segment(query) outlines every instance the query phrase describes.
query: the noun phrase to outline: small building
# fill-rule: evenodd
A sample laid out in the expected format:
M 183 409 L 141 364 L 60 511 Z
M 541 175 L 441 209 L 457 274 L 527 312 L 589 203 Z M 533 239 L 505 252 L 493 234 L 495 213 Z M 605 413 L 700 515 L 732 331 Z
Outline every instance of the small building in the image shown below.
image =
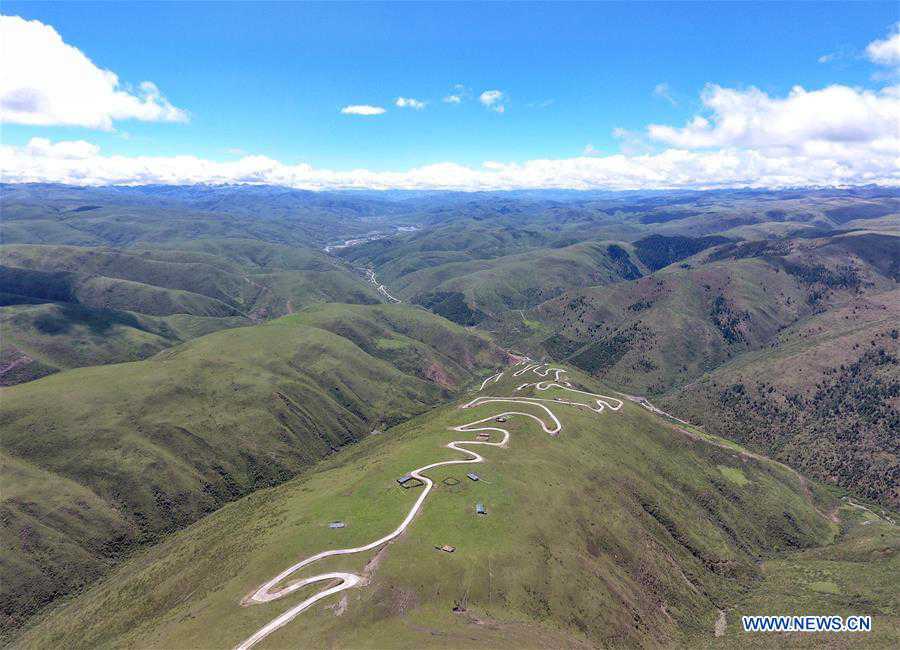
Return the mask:
M 483 441 L 489 440 L 491 436 L 489 433 L 480 433 L 476 435 L 476 440 Z
M 477 481 L 481 479 L 480 478 L 476 473 L 467 473 L 466 475 L 469 479 L 473 481 Z
M 483 503 L 476 503 L 476 508 L 475 506 L 476 514 L 481 515 L 486 515 L 486 511 L 485 507 Z
M 328 526 L 332 529 L 338 529 L 343 528 L 347 525 L 342 521 L 333 521 L 335 522 L 330 522 Z
M 395 480 L 403 489 L 408 489 L 424 485 L 423 481 L 415 477 L 410 474 L 407 474 Z
M 455 547 L 450 545 L 443 545 L 437 545 L 436 544 L 435 549 L 449 553 L 453 553 L 455 551 Z

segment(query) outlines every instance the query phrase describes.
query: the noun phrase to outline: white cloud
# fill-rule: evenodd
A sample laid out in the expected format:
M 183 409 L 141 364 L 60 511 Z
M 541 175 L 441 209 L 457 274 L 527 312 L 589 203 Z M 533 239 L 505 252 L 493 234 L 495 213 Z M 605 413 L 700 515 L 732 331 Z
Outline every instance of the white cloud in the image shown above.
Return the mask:
M 442 100 L 444 103 L 455 104 L 459 104 L 466 100 L 471 98 L 472 94 L 470 89 L 463 84 L 455 84 L 452 92 L 445 96 Z
M 657 153 L 597 155 L 570 158 L 529 160 L 521 163 L 490 161 L 477 168 L 446 162 L 394 172 L 377 172 L 364 169 L 341 171 L 315 168 L 307 164 L 288 165 L 264 156 L 246 156 L 230 162 L 211 161 L 192 156 L 167 157 L 102 155 L 96 146 L 86 142 L 52 142 L 36 138 L 23 147 L 0 145 L 0 177 L 7 182 L 57 182 L 84 185 L 134 184 L 261 183 L 316 190 L 367 188 L 485 190 L 547 188 L 594 189 L 652 189 L 739 187 L 841 186 L 874 183 L 900 187 L 900 166 L 897 159 L 897 141 L 884 141 L 843 143 L 839 146 L 785 151 L 756 150 L 727 147 L 711 151 L 673 148 Z
M 425 108 L 426 104 L 425 102 L 412 98 L 405 98 L 401 96 L 395 100 L 395 106 L 402 108 L 411 108 L 415 110 L 421 110 Z
M 506 96 L 501 90 L 486 90 L 480 94 L 479 99 L 480 103 L 491 110 L 500 113 L 505 112 L 505 108 Z
M 100 147 L 84 140 L 52 142 L 48 139 L 35 137 L 31 139 L 25 147 L 25 151 L 28 155 L 38 158 L 42 157 L 53 159 L 82 160 L 94 158 L 100 151 Z
M 644 133 L 617 127 L 612 130 L 612 134 L 619 142 L 619 148 L 622 153 L 629 156 L 634 156 L 652 153 L 655 149 L 649 142 Z
M 842 148 L 853 150 L 868 143 L 900 142 L 900 96 L 896 87 L 873 91 L 835 85 L 810 92 L 796 85 L 785 98 L 774 98 L 755 88 L 739 90 L 710 85 L 702 92 L 702 101 L 708 112 L 707 116 L 697 115 L 683 128 L 652 124 L 648 128 L 648 135 L 654 140 L 676 147 L 688 149 L 734 147 L 785 152 L 815 154 L 827 150 L 837 152 Z
M 893 26 L 892 31 L 886 39 L 872 41 L 866 48 L 866 55 L 872 62 L 883 65 L 892 66 L 900 66 L 900 21 Z
M 677 102 L 672 95 L 668 83 L 657 83 L 653 91 L 653 95 L 668 101 L 673 106 L 677 106 Z
M 122 85 L 115 73 L 99 67 L 78 49 L 66 43 L 53 27 L 36 20 L 28 21 L 16 16 L 0 16 L 0 54 L 4 63 L 0 72 L 0 122 L 40 126 L 62 125 L 111 130 L 115 121 L 131 119 L 160 122 L 183 122 L 188 120 L 187 112 L 172 105 L 152 82 L 143 81 L 135 90 Z
M 134 156 L 104 155 L 96 145 L 84 141 L 54 142 L 38 137 L 23 146 L 0 145 L 0 177 L 7 182 L 58 182 L 85 185 L 131 184 L 262 183 L 317 190 L 351 188 L 481 190 L 552 188 L 589 189 L 662 189 L 685 188 L 883 185 L 900 187 L 900 85 L 871 90 L 834 85 L 811 91 L 796 86 L 785 96 L 772 96 L 756 88 L 734 89 L 710 85 L 700 95 L 705 110 L 681 127 L 653 124 L 640 131 L 616 128 L 613 133 L 621 145 L 619 154 L 607 155 L 588 144 L 580 157 L 506 162 L 491 160 L 475 167 L 446 162 L 392 172 L 318 169 L 306 164 L 287 164 L 264 156 L 242 155 L 239 159 L 223 162 L 188 156 Z M 477 99 L 490 110 L 503 109 L 507 98 L 501 90 L 485 90 Z M 357 105 L 343 108 L 344 114 L 381 115 L 384 107 Z
M 837 53 L 830 53 L 819 56 L 817 60 L 819 64 L 825 64 L 834 61 L 837 57 Z
M 340 113 L 347 115 L 356 115 L 369 116 L 384 114 L 387 111 L 383 107 L 370 105 L 348 105 L 341 108 Z

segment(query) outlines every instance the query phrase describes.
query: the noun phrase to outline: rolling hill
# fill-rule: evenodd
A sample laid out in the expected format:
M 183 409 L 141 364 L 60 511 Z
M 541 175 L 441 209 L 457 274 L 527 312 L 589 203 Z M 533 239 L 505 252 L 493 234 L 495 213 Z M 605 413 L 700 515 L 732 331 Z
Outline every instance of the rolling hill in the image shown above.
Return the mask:
M 641 276 L 642 270 L 629 245 L 621 242 L 598 242 L 590 241 L 559 248 L 539 248 L 528 252 L 476 260 L 449 253 L 440 258 L 430 258 L 427 265 L 420 269 L 421 257 L 401 258 L 399 263 L 412 265 L 412 270 L 399 275 L 391 264 L 385 276 L 383 267 L 377 267 L 379 281 L 385 282 L 394 294 L 406 300 L 419 304 L 453 321 L 467 325 L 495 321 L 511 310 L 527 309 L 559 294 L 571 287 L 605 284 Z M 351 259 L 359 260 L 348 253 Z
M 897 646 L 897 530 L 898 475 L 900 270 L 899 192 L 885 188 L 647 192 L 306 192 L 266 186 L 112 187 L 4 185 L 0 256 L 0 508 L 2 640 L 12 647 L 232 647 L 323 588 L 339 590 L 266 638 L 258 647 L 766 647 L 738 630 L 740 614 L 818 611 L 875 615 L 876 631 L 858 643 L 875 648 Z M 423 469 L 434 485 L 398 487 L 396 480 L 414 468 L 463 456 L 445 445 L 464 436 L 467 444 L 489 443 L 474 481 L 466 464 Z M 396 535 L 364 552 L 332 556 L 261 591 L 264 582 L 312 553 L 366 544 L 393 531 L 420 496 L 423 500 Z M 565 374 L 521 364 L 496 374 L 511 358 L 498 344 L 565 364 Z M 293 585 L 297 592 L 266 604 L 253 599 Z M 304 586 L 291 581 L 323 571 L 334 579 Z M 387 306 L 380 282 L 405 303 Z M 807 648 L 810 640 L 784 636 L 784 644 Z M 675 418 L 626 393 L 646 395 Z
M 731 243 L 711 248 L 634 281 L 572 291 L 535 308 L 533 315 L 545 323 L 535 336 L 548 329 L 553 333 L 540 343 L 555 359 L 568 360 L 624 390 L 659 394 L 690 381 L 741 354 L 767 346 L 782 329 L 862 295 L 874 295 L 893 290 L 900 279 L 900 238 L 889 234 L 851 233 L 821 238 Z
M 371 197 L 310 192 L 270 186 L 177 186 L 83 187 L 49 184 L 1 184 L 4 200 L 3 243 L 64 244 L 81 246 L 148 247 L 178 247 L 182 242 L 200 239 L 248 239 L 299 246 L 322 246 L 336 238 L 348 238 L 388 225 L 389 217 L 395 210 L 391 203 Z
M 407 307 L 332 305 L 321 311 L 353 331 L 345 336 L 331 332 L 327 324 L 301 313 L 251 327 L 239 327 L 202 336 L 138 362 L 74 369 L 0 391 L 0 426 L 2 430 L 2 533 L 5 552 L 0 566 L 5 627 L 16 626 L 53 599 L 89 584 L 140 545 L 150 543 L 251 491 L 288 480 L 346 444 L 359 440 L 371 431 L 404 420 L 451 396 L 473 373 L 501 362 L 506 354 L 482 338 L 417 308 Z
M 716 433 L 744 442 L 813 475 L 887 504 L 897 504 L 898 452 L 895 430 L 900 420 L 896 402 L 900 389 L 896 324 L 900 319 L 900 301 L 896 288 L 900 275 L 900 238 L 886 233 L 853 232 L 820 237 L 730 243 L 711 248 L 638 280 L 568 293 L 535 309 L 530 334 L 552 357 L 569 361 L 627 392 L 664 396 L 667 409 Z
M 298 479 L 242 498 L 118 566 L 108 577 L 40 618 L 12 643 L 19 648 L 116 646 L 122 648 L 233 647 L 279 615 L 337 580 L 319 582 L 269 604 L 249 604 L 248 595 L 287 566 L 320 551 L 363 544 L 394 529 L 424 488 L 401 489 L 394 480 L 416 466 L 466 455 L 444 448 L 448 441 L 476 435 L 447 429 L 483 418 L 512 434 L 508 446 L 479 449 L 487 461 L 476 468 L 481 481 L 466 479 L 467 466 L 444 466 L 425 471 L 435 486 L 404 534 L 367 552 L 327 559 L 285 582 L 324 571 L 350 571 L 365 578 L 362 584 L 315 604 L 254 647 L 503 647 L 710 646 L 743 638 L 738 627 L 741 614 L 768 612 L 766 603 L 791 612 L 822 601 L 822 589 L 828 589 L 829 613 L 871 613 L 880 623 L 860 644 L 880 648 L 897 642 L 896 609 L 888 575 L 897 561 L 898 529 L 883 518 L 802 479 L 791 470 L 710 435 L 680 428 L 631 402 L 599 413 L 557 399 L 590 403 L 561 387 L 535 392 L 533 374 L 514 376 L 515 366 L 478 394 L 514 397 L 516 405 L 489 403 L 459 409 L 474 396 L 422 415 L 338 453 Z M 549 422 L 531 397 L 548 398 L 561 429 L 551 436 L 529 416 Z M 608 392 L 585 375 L 572 369 L 566 379 L 582 390 Z M 494 415 L 519 410 L 527 417 L 507 413 L 508 423 L 494 424 Z M 475 514 L 476 501 L 486 505 L 486 515 Z
M 662 402 L 671 411 L 714 432 L 758 448 L 818 479 L 835 483 L 868 498 L 897 507 L 900 502 L 900 411 L 900 343 L 897 338 L 900 320 L 900 289 L 884 293 L 858 296 L 843 306 L 820 313 L 780 332 L 764 351 L 749 353 L 666 395 Z
M 0 349 L 0 383 L 7 385 L 30 380 L 66 368 L 138 360 L 185 340 L 220 329 L 251 324 L 326 302 L 377 304 L 382 299 L 362 277 L 318 251 L 254 241 L 212 239 L 185 243 L 186 250 L 92 248 L 50 245 L 8 245 L 0 247 L 0 288 L 0 319 L 4 334 Z

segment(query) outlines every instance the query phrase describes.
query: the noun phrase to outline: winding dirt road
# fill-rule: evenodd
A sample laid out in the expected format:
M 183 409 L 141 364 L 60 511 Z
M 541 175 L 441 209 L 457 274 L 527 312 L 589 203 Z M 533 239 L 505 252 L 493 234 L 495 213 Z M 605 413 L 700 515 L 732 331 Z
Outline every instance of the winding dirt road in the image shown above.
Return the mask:
M 378 282 L 374 269 L 366 268 L 364 270 L 371 283 L 376 286 L 377 290 L 392 302 L 397 303 L 401 303 L 402 301 L 390 294 L 385 285 Z
M 424 488 L 402 522 L 392 532 L 363 546 L 323 551 L 300 561 L 273 577 L 245 600 L 245 604 L 262 604 L 284 597 L 308 585 L 320 582 L 339 582 L 322 590 L 281 614 L 237 646 L 234 650 L 247 650 L 289 622 L 318 601 L 345 590 L 365 584 L 366 580 L 363 576 L 347 572 L 329 572 L 277 586 L 302 568 L 328 557 L 360 553 L 376 549 L 392 541 L 404 532 L 422 507 L 435 483 L 423 473 L 440 466 L 486 462 L 481 455 L 467 447 L 475 445 L 491 447 L 506 447 L 511 436 L 507 429 L 493 425 L 497 418 L 517 416 L 535 420 L 546 434 L 556 437 L 562 430 L 562 424 L 546 403 L 579 407 L 600 413 L 606 409 L 618 412 L 624 404 L 618 399 L 574 389 L 571 384 L 562 380 L 565 370 L 531 362 L 529 358 L 524 358 L 513 366 L 524 366 L 512 375 L 518 377 L 530 372 L 545 379 L 553 372 L 553 379 L 519 385 L 516 392 L 533 385 L 537 392 L 555 388 L 592 398 L 593 405 L 561 398 L 551 399 L 511 396 L 478 396 L 460 408 L 467 409 L 490 403 L 528 405 L 544 410 L 547 420 L 527 412 L 507 410 L 452 428 L 455 432 L 470 433 L 490 431 L 499 433 L 503 436 L 499 442 L 458 440 L 448 443 L 445 447 L 461 453 L 467 457 L 431 463 L 411 471 L 410 475 L 424 483 Z M 489 384 L 498 382 L 505 374 L 501 371 L 483 381 L 479 392 Z

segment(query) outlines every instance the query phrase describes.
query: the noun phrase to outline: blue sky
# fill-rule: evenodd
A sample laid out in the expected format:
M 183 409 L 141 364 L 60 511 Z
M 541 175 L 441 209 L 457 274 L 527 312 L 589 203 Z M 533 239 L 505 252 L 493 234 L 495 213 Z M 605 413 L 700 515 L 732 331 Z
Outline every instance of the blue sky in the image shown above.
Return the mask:
M 305 163 L 317 169 L 388 171 L 445 163 L 477 168 L 487 161 L 510 163 L 581 156 L 589 144 L 591 156 L 661 150 L 669 143 L 647 143 L 643 137 L 649 124 L 678 127 L 709 110 L 700 97 L 708 83 L 742 92 L 753 86 L 771 98 L 785 98 L 797 84 L 811 91 L 837 85 L 877 92 L 896 81 L 896 67 L 876 65 L 865 53 L 870 42 L 887 38 L 899 17 L 896 3 L 834 3 L 476 4 L 102 3 L 7 3 L 2 13 L 43 22 L 100 68 L 115 72 L 123 89 L 151 80 L 169 102 L 190 117 L 184 122 L 115 119 L 112 128 L 4 123 L 3 144 L 21 147 L 37 136 L 53 142 L 88 141 L 106 155 L 169 157 L 189 155 L 221 163 L 253 153 L 290 165 Z M 385 107 L 385 114 L 366 116 L 341 114 L 348 104 Z M 502 114 L 479 102 L 480 94 L 492 90 L 502 91 Z M 398 108 L 393 104 L 401 96 L 425 102 L 424 109 Z M 452 105 L 441 100 L 462 86 L 463 101 Z

